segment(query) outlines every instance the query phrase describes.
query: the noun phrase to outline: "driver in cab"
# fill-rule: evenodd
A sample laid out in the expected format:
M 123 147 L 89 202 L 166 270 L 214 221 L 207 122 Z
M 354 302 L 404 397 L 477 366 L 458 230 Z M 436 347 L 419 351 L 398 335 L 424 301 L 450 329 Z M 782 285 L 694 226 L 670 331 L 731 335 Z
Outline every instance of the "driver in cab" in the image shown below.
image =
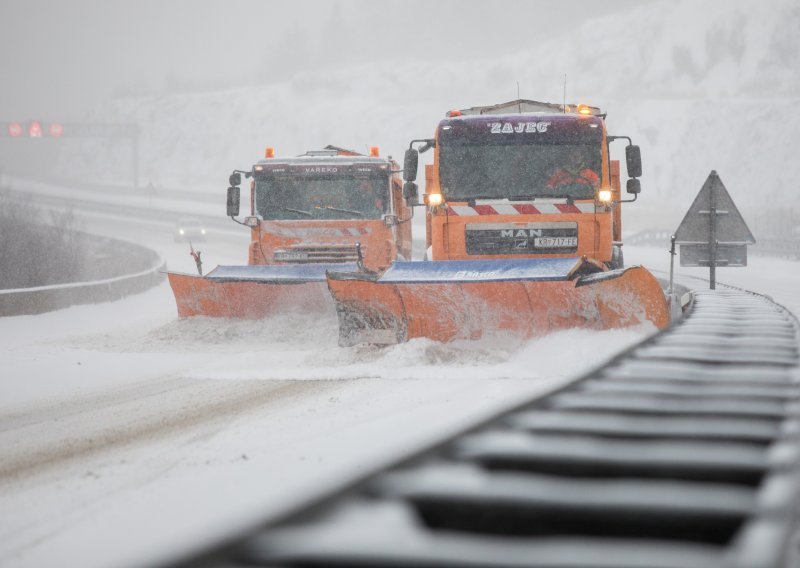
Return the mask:
M 361 180 L 359 185 L 358 198 L 361 201 L 354 208 L 361 210 L 368 210 L 373 207 L 382 213 L 384 210 L 384 201 L 375 190 L 372 181 L 368 180 Z
M 556 170 L 550 177 L 547 182 L 548 189 L 557 190 L 570 186 L 578 185 L 596 188 L 600 186 L 600 179 L 597 173 L 585 166 L 582 154 L 580 150 L 576 148 L 571 150 L 568 154 L 566 164 Z

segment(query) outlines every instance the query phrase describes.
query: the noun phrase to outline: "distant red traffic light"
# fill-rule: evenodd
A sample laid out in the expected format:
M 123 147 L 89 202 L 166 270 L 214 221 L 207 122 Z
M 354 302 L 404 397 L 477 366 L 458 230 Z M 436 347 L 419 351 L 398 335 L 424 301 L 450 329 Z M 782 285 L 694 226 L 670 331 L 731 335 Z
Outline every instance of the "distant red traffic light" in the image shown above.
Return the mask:
M 59 123 L 50 123 L 49 130 L 50 136 L 55 137 L 59 137 L 63 134 L 64 130 L 63 126 Z
M 28 133 L 30 137 L 42 137 L 43 131 L 41 124 L 37 121 L 33 121 L 28 128 Z
M 8 126 L 8 133 L 10 137 L 20 137 L 23 132 L 23 128 L 21 124 L 17 123 L 10 123 Z

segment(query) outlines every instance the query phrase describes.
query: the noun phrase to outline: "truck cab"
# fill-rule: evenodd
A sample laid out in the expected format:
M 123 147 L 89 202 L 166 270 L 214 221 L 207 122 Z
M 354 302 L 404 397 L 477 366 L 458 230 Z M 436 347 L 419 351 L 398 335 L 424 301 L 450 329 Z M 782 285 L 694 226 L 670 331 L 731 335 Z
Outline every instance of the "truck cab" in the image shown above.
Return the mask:
M 426 167 L 427 243 L 429 260 L 471 260 L 562 257 L 588 257 L 615 269 L 622 266 L 619 162 L 610 159 L 604 116 L 597 107 L 558 105 L 521 100 L 489 107 L 479 107 L 449 112 L 436 129 L 433 164 Z M 638 180 L 628 187 L 638 193 Z
M 411 211 L 402 196 L 402 182 L 398 174 L 399 167 L 392 159 L 380 157 L 378 149 L 373 147 L 369 156 L 333 147 L 318 151 L 311 151 L 299 157 L 275 158 L 272 149 L 252 168 L 250 213 L 243 222 L 252 230 L 248 258 L 249 265 L 294 265 L 318 263 L 343 263 L 361 261 L 370 271 L 387 268 L 396 258 L 411 258 Z

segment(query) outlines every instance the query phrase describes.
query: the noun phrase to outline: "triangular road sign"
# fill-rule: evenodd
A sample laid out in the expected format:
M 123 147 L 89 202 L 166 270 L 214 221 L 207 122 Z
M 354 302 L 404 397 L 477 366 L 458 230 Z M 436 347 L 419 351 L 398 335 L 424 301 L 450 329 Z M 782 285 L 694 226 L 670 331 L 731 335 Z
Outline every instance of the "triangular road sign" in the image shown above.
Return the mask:
M 741 245 L 750 244 L 755 244 L 756 241 L 716 172 L 712 171 L 705 182 L 675 233 L 676 244 L 710 244 L 713 238 L 719 244 Z M 712 220 L 712 208 L 716 212 Z

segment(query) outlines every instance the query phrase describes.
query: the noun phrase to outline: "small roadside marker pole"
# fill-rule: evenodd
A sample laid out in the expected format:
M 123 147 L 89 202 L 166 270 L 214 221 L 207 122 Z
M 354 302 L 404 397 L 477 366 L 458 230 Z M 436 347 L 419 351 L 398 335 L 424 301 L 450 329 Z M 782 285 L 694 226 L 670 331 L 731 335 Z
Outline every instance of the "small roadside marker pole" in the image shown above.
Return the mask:
M 674 291 L 673 287 L 674 265 L 674 259 L 676 255 L 675 249 L 676 245 L 676 236 L 673 234 L 670 239 L 671 243 L 670 252 L 670 272 L 668 292 L 671 299 Z
M 670 313 L 671 320 L 673 321 L 677 320 L 681 313 L 681 303 L 674 291 L 674 261 L 676 254 L 676 237 L 673 233 L 670 238 L 671 243 L 670 250 L 670 270 L 668 294 Z

